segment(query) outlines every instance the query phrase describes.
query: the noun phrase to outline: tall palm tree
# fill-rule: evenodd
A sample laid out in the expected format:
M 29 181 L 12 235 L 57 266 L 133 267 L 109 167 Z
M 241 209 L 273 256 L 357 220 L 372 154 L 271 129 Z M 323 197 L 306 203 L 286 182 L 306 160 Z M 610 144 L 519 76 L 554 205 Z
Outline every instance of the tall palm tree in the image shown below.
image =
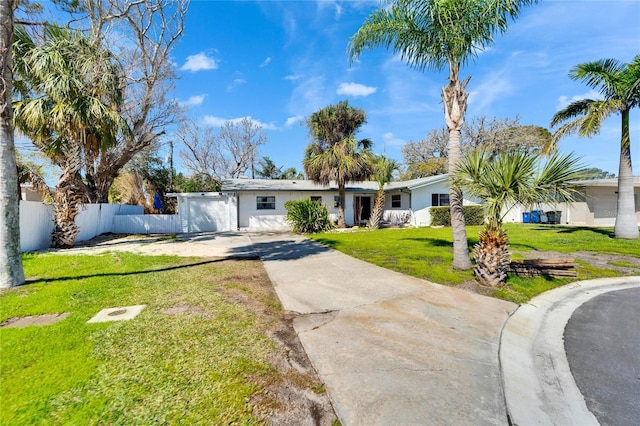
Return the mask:
M 346 198 L 345 185 L 349 182 L 365 180 L 370 176 L 373 170 L 372 155 L 370 151 L 371 141 L 365 139 L 357 141 L 354 135 L 367 119 L 364 110 L 355 108 L 349 105 L 347 100 L 337 104 L 328 106 L 314 113 L 308 118 L 307 123 L 312 141 L 305 150 L 305 157 L 303 161 L 305 172 L 309 179 L 327 186 L 332 181 L 337 182 L 339 193 L 338 218 L 338 228 L 345 228 L 344 206 Z
M 379 184 L 379 188 L 377 192 L 369 223 L 369 227 L 373 229 L 378 229 L 383 217 L 385 198 L 384 185 L 392 180 L 394 171 L 399 170 L 399 163 L 382 155 L 375 157 L 374 171 L 372 177 Z
M 391 6 L 380 9 L 372 14 L 351 39 L 347 53 L 353 62 L 366 48 L 389 47 L 411 66 L 423 71 L 428 68 L 440 70 L 448 66 L 449 71 L 448 84 L 442 88 L 445 119 L 449 132 L 449 172 L 454 171 L 460 156 L 460 133 L 466 111 L 468 94 L 466 90 L 470 77 L 460 81 L 460 68 L 471 58 L 494 42 L 494 36 L 507 30 L 509 18 L 516 19 L 522 7 L 537 1 L 535 0 L 496 0 L 492 1 L 466 0 L 445 1 L 437 0 L 390 0 Z M 450 203 L 454 250 L 454 268 L 462 270 L 471 269 L 462 206 L 462 194 L 459 188 L 452 185 L 450 189 Z
M 554 144 L 563 137 L 576 132 L 582 137 L 590 137 L 598 133 L 603 123 L 609 116 L 619 113 L 622 119 L 618 184 L 617 210 L 614 234 L 616 238 L 634 239 L 639 237 L 639 233 L 635 210 L 635 203 L 629 127 L 629 117 L 631 109 L 640 105 L 640 54 L 636 56 L 628 65 L 613 59 L 606 59 L 580 64 L 571 69 L 569 75 L 571 79 L 582 81 L 590 87 L 599 90 L 604 99 L 600 100 L 588 99 L 574 101 L 553 116 L 551 126 L 566 122 L 557 129 L 553 136 Z
M 580 192 L 572 186 L 572 181 L 584 178 L 584 169 L 573 154 L 563 155 L 556 153 L 543 163 L 536 153 L 528 151 L 509 151 L 496 155 L 488 151 L 474 150 L 463 157 L 459 163 L 453 176 L 454 182 L 473 196 L 482 199 L 485 203 L 485 224 L 479 235 L 479 241 L 474 248 L 474 256 L 476 263 L 474 270 L 475 277 L 481 284 L 494 287 L 505 284 L 510 259 L 508 235 L 502 226 L 502 220 L 511 208 L 518 204 L 531 205 L 541 203 L 571 202 Z
M 20 247 L 20 224 L 17 168 L 16 167 L 16 155 L 14 139 L 13 116 L 11 101 L 11 95 L 13 75 L 12 70 L 13 13 L 14 1 L 6 0 L 0 0 L 0 159 L 2 166 L 0 170 L 0 288 L 4 288 L 23 284 L 25 280 Z
M 122 100 L 119 77 L 120 67 L 111 53 L 97 48 L 81 33 L 51 25 L 45 25 L 45 42 L 37 46 L 24 29 L 17 27 L 14 49 L 16 78 L 15 91 L 17 100 L 13 102 L 16 126 L 63 171 L 56 185 L 54 227 L 52 235 L 52 246 L 61 248 L 72 247 L 79 231 L 75 223 L 79 205 L 86 199 L 86 187 L 81 176 L 83 158 L 94 158 L 115 142 L 118 132 L 126 132 L 127 128 L 119 110 Z

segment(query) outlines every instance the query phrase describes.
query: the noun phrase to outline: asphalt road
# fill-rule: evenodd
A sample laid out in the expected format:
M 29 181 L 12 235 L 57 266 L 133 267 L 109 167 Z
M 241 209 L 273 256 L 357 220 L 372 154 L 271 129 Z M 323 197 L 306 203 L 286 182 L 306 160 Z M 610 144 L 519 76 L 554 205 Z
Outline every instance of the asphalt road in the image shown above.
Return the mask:
M 585 303 L 575 311 L 566 326 L 564 334 L 566 355 L 576 383 L 584 397 L 588 408 L 602 425 L 640 425 L 640 287 L 609 292 L 598 296 Z

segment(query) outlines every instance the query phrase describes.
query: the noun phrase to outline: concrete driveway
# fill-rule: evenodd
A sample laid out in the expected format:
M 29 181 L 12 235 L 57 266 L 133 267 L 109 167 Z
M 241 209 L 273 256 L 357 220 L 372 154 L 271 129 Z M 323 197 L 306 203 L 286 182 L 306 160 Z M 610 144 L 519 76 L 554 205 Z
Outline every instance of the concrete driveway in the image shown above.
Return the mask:
M 507 418 L 498 359 L 500 332 L 504 323 L 518 305 L 413 278 L 358 260 L 302 237 L 288 234 L 250 234 L 254 248 L 261 258 L 285 309 L 299 315 L 294 321 L 294 326 L 306 351 L 324 383 L 342 422 L 346 425 L 402 425 L 451 424 L 462 425 L 507 424 Z

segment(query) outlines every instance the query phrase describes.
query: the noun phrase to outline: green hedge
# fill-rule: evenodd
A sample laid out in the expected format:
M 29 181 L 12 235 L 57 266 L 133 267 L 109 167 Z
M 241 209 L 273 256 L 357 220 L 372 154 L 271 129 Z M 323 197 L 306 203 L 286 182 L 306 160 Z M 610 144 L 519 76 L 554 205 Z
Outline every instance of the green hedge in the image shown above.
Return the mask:
M 463 211 L 465 219 L 465 225 L 482 225 L 484 222 L 484 207 L 477 205 L 469 205 L 467 206 L 463 206 Z M 431 226 L 451 226 L 450 207 L 448 206 L 444 206 L 440 207 L 430 207 L 431 222 Z

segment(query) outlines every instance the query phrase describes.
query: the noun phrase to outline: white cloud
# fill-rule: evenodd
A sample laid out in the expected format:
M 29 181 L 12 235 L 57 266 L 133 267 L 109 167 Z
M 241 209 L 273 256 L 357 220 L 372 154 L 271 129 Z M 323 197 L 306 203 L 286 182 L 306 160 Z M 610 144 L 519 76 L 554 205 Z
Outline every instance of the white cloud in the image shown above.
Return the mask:
M 357 97 L 362 96 L 367 96 L 372 94 L 378 91 L 376 87 L 367 86 L 360 84 L 350 82 L 352 83 L 341 83 L 338 88 L 336 92 L 337 94 Z
M 267 57 L 261 64 L 260 67 L 263 68 L 261 67 L 266 67 L 272 60 L 272 58 L 271 57 Z
M 288 107 L 290 113 L 298 115 L 300 113 L 305 114 L 319 109 L 325 106 L 331 102 L 333 96 L 325 87 L 326 78 L 323 76 L 318 76 L 312 78 L 301 80 L 292 91 Z
M 393 133 L 392 132 L 388 132 L 383 134 L 383 141 L 385 149 L 385 151 L 387 146 L 393 146 L 400 147 L 405 145 L 406 141 L 403 139 L 395 137 Z
M 494 101 L 512 93 L 513 91 L 513 87 L 509 77 L 505 71 L 506 70 L 498 70 L 486 76 L 485 80 L 472 91 L 470 90 L 468 104 L 474 106 L 476 112 L 481 113 L 489 107 Z
M 204 70 L 217 69 L 219 65 L 217 59 L 210 57 L 204 52 L 200 52 L 199 54 L 193 55 L 188 56 L 186 62 L 180 69 L 194 72 Z
M 285 123 L 285 127 L 290 127 L 296 123 L 302 120 L 305 117 L 302 115 L 297 115 L 287 118 L 287 119 Z
M 303 75 L 299 74 L 291 74 L 293 75 L 288 75 L 284 77 L 285 80 L 294 81 L 298 80 L 304 77 Z
M 318 10 L 321 11 L 328 7 L 333 7 L 335 15 L 335 19 L 339 19 L 342 15 L 343 13 L 343 9 L 341 5 L 336 1 L 325 0 L 321 0 L 316 2 Z
M 227 122 L 231 122 L 235 124 L 240 122 L 246 118 L 250 120 L 255 125 L 262 127 L 263 130 L 277 130 L 278 128 L 273 122 L 269 123 L 264 123 L 258 120 L 253 119 L 251 116 L 232 118 L 225 118 L 214 116 L 208 115 L 203 118 L 203 124 L 213 127 L 221 127 Z
M 200 95 L 196 95 L 189 97 L 189 99 L 185 101 L 179 101 L 179 104 L 184 107 L 198 106 L 202 104 L 207 95 L 206 94 L 202 94 Z
M 588 99 L 602 99 L 602 97 L 596 90 L 592 90 L 584 94 L 574 96 L 570 98 L 565 95 L 559 97 L 557 105 L 555 110 L 560 110 L 564 108 L 571 103 L 579 100 Z
M 245 80 L 241 78 L 235 78 L 227 87 L 227 91 L 232 91 L 236 87 L 243 84 L 246 84 L 246 80 Z

